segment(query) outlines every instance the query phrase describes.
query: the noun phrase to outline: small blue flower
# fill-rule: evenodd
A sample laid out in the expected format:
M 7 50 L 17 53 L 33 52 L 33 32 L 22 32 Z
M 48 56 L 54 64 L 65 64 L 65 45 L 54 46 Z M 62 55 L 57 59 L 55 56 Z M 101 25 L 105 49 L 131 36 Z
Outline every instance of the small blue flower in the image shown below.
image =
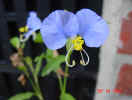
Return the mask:
M 57 10 L 53 12 L 46 18 L 45 18 L 43 22 L 40 30 L 42 35 L 42 37 L 46 45 L 49 49 L 55 50 L 61 48 L 65 45 L 68 38 L 71 38 L 73 41 L 73 48 L 74 50 L 83 51 L 86 55 L 88 57 L 88 61 L 86 62 L 89 62 L 89 58 L 87 53 L 86 52 L 82 47 L 83 44 L 85 40 L 86 45 L 89 47 L 100 47 L 104 42 L 108 36 L 109 32 L 108 26 L 104 20 L 93 11 L 89 9 L 82 9 L 75 14 L 74 14 L 71 12 L 63 10 Z M 82 58 L 83 61 L 79 63 L 83 63 L 85 66 L 84 62 L 84 59 Z M 83 38 L 84 40 L 81 39 Z M 69 65 L 68 62 L 67 64 Z M 78 36 L 79 34 L 79 38 Z M 82 56 L 82 53 L 81 54 Z M 67 60 L 67 57 L 66 58 Z
M 27 18 L 27 22 L 26 26 L 28 27 L 28 32 L 24 34 L 26 35 L 24 35 L 26 39 L 30 37 L 34 32 L 40 29 L 42 23 L 41 22 L 40 18 L 38 17 L 36 12 L 32 11 L 29 13 L 29 17 Z

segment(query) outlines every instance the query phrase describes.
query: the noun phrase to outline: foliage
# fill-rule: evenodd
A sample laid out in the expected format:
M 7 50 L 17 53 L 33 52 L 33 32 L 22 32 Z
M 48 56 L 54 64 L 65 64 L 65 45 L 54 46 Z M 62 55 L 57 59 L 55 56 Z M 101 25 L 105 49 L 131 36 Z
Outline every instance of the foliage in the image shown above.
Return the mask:
M 20 46 L 20 41 L 18 37 L 14 37 L 10 39 L 10 42 L 14 48 L 19 48 Z
M 75 100 L 75 99 L 71 94 L 67 93 L 62 93 L 60 97 L 60 100 Z
M 40 33 L 41 32 L 37 33 L 34 41 L 36 43 L 43 43 L 42 37 Z
M 11 98 L 8 99 L 10 100 L 26 100 L 31 98 L 34 94 L 31 92 L 24 92 L 26 93 L 21 93 L 11 97 Z
M 53 51 L 49 50 L 48 49 L 45 55 L 45 59 L 46 57 L 47 62 L 46 66 L 43 68 L 42 73 L 41 75 L 44 76 L 48 75 L 49 73 L 53 71 L 56 72 L 59 68 L 61 63 L 65 61 L 65 56 L 64 55 L 60 55 L 55 57 L 53 55 Z

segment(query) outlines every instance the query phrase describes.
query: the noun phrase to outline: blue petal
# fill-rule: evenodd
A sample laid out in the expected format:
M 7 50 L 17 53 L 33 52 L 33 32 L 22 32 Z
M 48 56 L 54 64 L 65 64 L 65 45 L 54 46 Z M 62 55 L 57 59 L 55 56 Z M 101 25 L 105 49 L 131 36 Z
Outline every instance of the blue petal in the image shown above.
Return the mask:
M 105 21 L 103 20 L 95 24 L 92 28 L 88 29 L 87 30 L 83 35 L 83 37 L 87 46 L 90 47 L 99 47 L 104 43 L 108 36 L 109 30 L 107 25 Z
M 67 11 L 61 10 L 57 10 L 53 12 L 46 18 L 45 19 L 42 24 L 42 26 L 40 30 L 42 34 L 43 39 L 47 47 L 54 50 L 57 49 L 61 48 L 65 45 L 67 37 L 72 37 L 76 35 L 78 31 L 78 26 L 76 16 L 72 13 Z M 75 24 L 77 25 L 74 25 Z
M 104 20 L 94 12 L 92 10 L 88 9 L 83 9 L 79 11 L 78 10 L 77 15 L 76 13 L 79 23 L 79 27 L 80 27 L 79 31 L 80 35 L 84 38 L 85 42 L 88 47 L 98 47 L 102 45 L 108 36 L 109 32 L 108 26 Z
M 76 15 L 71 12 L 67 11 L 62 11 L 60 14 L 60 18 L 62 19 L 62 23 L 61 23 L 64 29 L 64 31 L 65 35 L 69 38 L 70 37 L 74 37 L 78 34 L 79 26 L 79 25 Z
M 29 16 L 27 20 L 27 25 L 30 31 L 30 29 L 33 30 L 31 29 L 36 30 L 40 29 L 41 25 L 41 21 L 38 17 L 36 12 L 32 11 L 29 13 Z
M 61 48 L 65 45 L 66 41 L 66 38 L 64 34 L 63 33 L 62 24 L 61 26 L 62 19 L 59 18 L 59 14 L 58 11 L 56 11 L 52 13 L 47 17 L 45 18 L 42 24 L 42 26 L 40 30 L 42 35 L 42 37 L 44 41 L 44 42 L 49 49 L 55 50 Z

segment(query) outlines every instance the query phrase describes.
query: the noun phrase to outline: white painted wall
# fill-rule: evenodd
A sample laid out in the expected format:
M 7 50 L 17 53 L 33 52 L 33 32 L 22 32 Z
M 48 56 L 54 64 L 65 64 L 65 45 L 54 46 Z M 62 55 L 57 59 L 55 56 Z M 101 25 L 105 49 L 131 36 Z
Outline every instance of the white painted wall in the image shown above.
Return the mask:
M 109 24 L 110 34 L 107 40 L 104 45 L 105 46 L 102 46 L 100 54 L 100 67 L 99 72 L 97 85 L 96 89 L 100 89 L 98 88 L 105 89 L 114 89 L 116 81 L 119 68 L 116 67 L 119 65 L 120 58 L 121 57 L 117 56 L 117 47 L 119 44 L 119 36 L 121 25 L 121 19 L 127 15 L 129 11 L 132 11 L 132 0 L 104 0 L 103 9 L 103 17 Z M 98 94 L 97 91 L 94 100 L 130 100 L 130 99 L 132 100 L 132 97 L 122 96 L 118 96 L 112 93 L 110 94 L 106 94 L 104 91 L 102 94 Z

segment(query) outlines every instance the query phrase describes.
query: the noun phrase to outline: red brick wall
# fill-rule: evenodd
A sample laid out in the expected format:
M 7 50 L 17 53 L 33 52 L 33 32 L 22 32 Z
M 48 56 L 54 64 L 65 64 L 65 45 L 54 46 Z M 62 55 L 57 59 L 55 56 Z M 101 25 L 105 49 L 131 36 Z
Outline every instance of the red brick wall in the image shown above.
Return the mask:
M 132 54 L 132 13 L 131 11 L 128 15 L 128 18 L 123 18 L 122 23 L 120 37 L 121 42 L 120 40 L 121 43 L 120 48 L 118 50 L 119 55 L 120 53 L 123 54 Z
M 130 12 L 129 13 L 127 18 L 123 18 L 122 23 L 120 37 L 120 47 L 118 48 L 118 52 L 119 56 L 121 54 L 125 55 L 132 56 L 132 11 Z M 132 65 L 127 63 L 124 63 L 124 64 L 120 66 L 120 73 L 119 71 L 116 87 L 116 89 L 118 89 L 122 90 L 122 94 L 128 95 L 132 95 Z M 132 58 L 130 61 L 131 61 L 130 63 L 132 62 Z

